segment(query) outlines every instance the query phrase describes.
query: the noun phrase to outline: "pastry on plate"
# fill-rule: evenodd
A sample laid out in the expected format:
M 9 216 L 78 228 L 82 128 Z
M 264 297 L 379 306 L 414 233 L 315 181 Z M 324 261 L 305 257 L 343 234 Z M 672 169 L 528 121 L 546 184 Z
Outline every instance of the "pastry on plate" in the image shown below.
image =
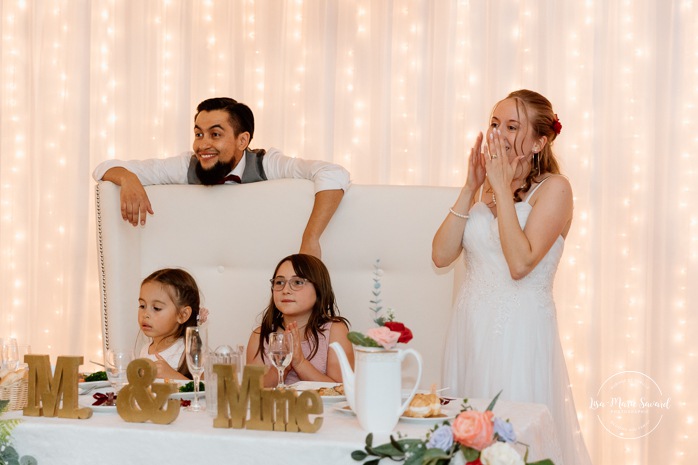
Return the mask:
M 343 384 L 339 384 L 339 385 L 331 387 L 322 387 L 318 389 L 318 393 L 323 397 L 341 396 L 345 395 L 344 391 Z
M 441 409 L 440 399 L 439 398 L 435 391 L 435 385 L 432 385 L 432 389 L 430 393 L 416 393 L 403 415 L 407 417 L 421 418 L 434 417 L 440 415 Z

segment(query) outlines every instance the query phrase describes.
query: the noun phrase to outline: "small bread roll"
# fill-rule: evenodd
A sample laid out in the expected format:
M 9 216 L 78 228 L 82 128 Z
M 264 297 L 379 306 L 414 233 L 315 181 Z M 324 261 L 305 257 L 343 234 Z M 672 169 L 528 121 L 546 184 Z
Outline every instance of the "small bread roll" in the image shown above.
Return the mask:
M 322 387 L 317 390 L 321 397 L 340 396 L 344 396 L 344 389 L 342 384 L 331 387 Z
M 15 382 L 16 381 L 21 380 L 24 374 L 24 370 L 18 370 L 20 371 L 15 371 L 10 373 L 3 377 L 0 381 L 0 386 L 7 386 Z

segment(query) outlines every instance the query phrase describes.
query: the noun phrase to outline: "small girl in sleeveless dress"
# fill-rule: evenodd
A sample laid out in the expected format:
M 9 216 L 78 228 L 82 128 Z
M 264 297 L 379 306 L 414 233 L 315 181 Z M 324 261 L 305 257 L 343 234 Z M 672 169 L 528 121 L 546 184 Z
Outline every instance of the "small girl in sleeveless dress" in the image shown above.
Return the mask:
M 301 380 L 310 381 L 342 382 L 340 365 L 335 353 L 329 350 L 329 345 L 335 341 L 341 343 L 353 367 L 353 350 L 348 338 L 349 322 L 339 315 L 328 270 L 319 258 L 303 254 L 295 254 L 282 259 L 277 266 L 271 280 L 271 288 L 272 292 L 269 305 L 262 314 L 262 324 L 252 332 L 247 347 L 247 363 L 271 366 L 271 362 L 266 354 L 266 348 L 271 332 L 287 332 L 293 335 L 294 346 L 291 364 L 286 368 L 284 376 L 287 385 Z M 278 376 L 276 370 L 268 369 L 263 380 L 266 387 L 277 386 Z
M 184 335 L 188 326 L 196 326 L 200 311 L 200 295 L 198 287 L 193 277 L 182 269 L 162 269 L 154 272 L 143 280 L 140 290 L 138 320 L 141 331 L 148 339 L 147 343 L 136 349 L 136 355 L 140 358 L 148 358 L 156 362 L 157 368 L 157 377 L 165 379 L 192 379 L 184 355 Z

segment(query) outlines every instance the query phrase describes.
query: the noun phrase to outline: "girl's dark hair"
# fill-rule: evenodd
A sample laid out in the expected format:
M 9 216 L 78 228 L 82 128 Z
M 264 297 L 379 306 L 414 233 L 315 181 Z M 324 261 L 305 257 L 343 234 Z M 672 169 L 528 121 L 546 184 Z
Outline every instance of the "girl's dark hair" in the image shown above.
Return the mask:
M 349 323 L 347 319 L 339 315 L 339 311 L 337 307 L 329 273 L 323 262 L 314 256 L 303 254 L 295 254 L 283 258 L 276 266 L 272 278 L 276 277 L 279 269 L 282 264 L 289 261 L 298 277 L 306 279 L 315 287 L 316 299 L 304 332 L 306 340 L 310 343 L 311 350 L 309 360 L 317 353 L 321 326 L 329 322 L 340 322 L 349 327 Z M 279 311 L 274 302 L 274 296 L 272 291 L 269 304 L 263 313 L 260 329 L 260 337 L 257 352 L 264 361 L 265 356 L 263 348 L 268 339 L 270 334 L 280 328 L 285 329 L 283 323 L 283 314 Z
M 189 273 L 181 269 L 168 268 L 157 270 L 143 280 L 141 285 L 151 282 L 155 282 L 160 283 L 165 291 L 174 303 L 178 311 L 187 306 L 191 307 L 192 311 L 187 321 L 179 326 L 174 336 L 178 339 L 185 337 L 186 327 L 192 326 L 196 326 L 200 307 L 200 295 L 197 283 Z M 192 377 L 184 358 L 176 370 L 188 378 Z
M 550 101 L 542 95 L 534 91 L 522 89 L 510 93 L 506 98 L 515 100 L 519 122 L 521 120 L 520 116 L 522 112 L 532 129 L 536 138 L 547 136 L 547 142 L 540 152 L 534 156 L 531 162 L 531 170 L 525 180 L 525 184 L 514 192 L 514 201 L 519 202 L 523 200 L 522 194 L 529 190 L 534 179 L 544 173 L 560 174 L 559 165 L 553 152 L 552 145 L 558 134 L 555 129 L 555 124 L 557 120 L 557 116 L 554 112 Z M 524 135 L 520 145 L 522 147 L 526 136 Z M 517 147 L 513 148 L 518 151 Z

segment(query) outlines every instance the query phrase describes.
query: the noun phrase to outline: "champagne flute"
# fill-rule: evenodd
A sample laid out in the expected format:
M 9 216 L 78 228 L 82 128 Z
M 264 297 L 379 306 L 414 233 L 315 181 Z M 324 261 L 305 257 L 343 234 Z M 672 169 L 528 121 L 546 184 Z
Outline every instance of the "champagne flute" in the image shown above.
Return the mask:
M 199 326 L 191 326 L 186 328 L 185 345 L 186 362 L 189 370 L 193 376 L 194 386 L 194 400 L 186 410 L 191 411 L 200 411 L 205 409 L 200 403 L 198 399 L 200 378 L 205 368 L 205 362 L 207 346 L 207 336 L 205 327 Z
M 283 373 L 285 369 L 291 362 L 293 353 L 293 335 L 289 332 L 278 332 L 269 334 L 269 340 L 267 348 L 267 354 L 271 360 L 272 364 L 277 368 L 278 374 L 278 382 L 277 389 L 281 389 L 285 388 Z
M 116 395 L 128 383 L 127 376 L 127 369 L 130 362 L 133 361 L 133 353 L 130 351 L 123 351 L 111 349 L 107 351 L 105 359 L 105 370 L 109 381 Z

